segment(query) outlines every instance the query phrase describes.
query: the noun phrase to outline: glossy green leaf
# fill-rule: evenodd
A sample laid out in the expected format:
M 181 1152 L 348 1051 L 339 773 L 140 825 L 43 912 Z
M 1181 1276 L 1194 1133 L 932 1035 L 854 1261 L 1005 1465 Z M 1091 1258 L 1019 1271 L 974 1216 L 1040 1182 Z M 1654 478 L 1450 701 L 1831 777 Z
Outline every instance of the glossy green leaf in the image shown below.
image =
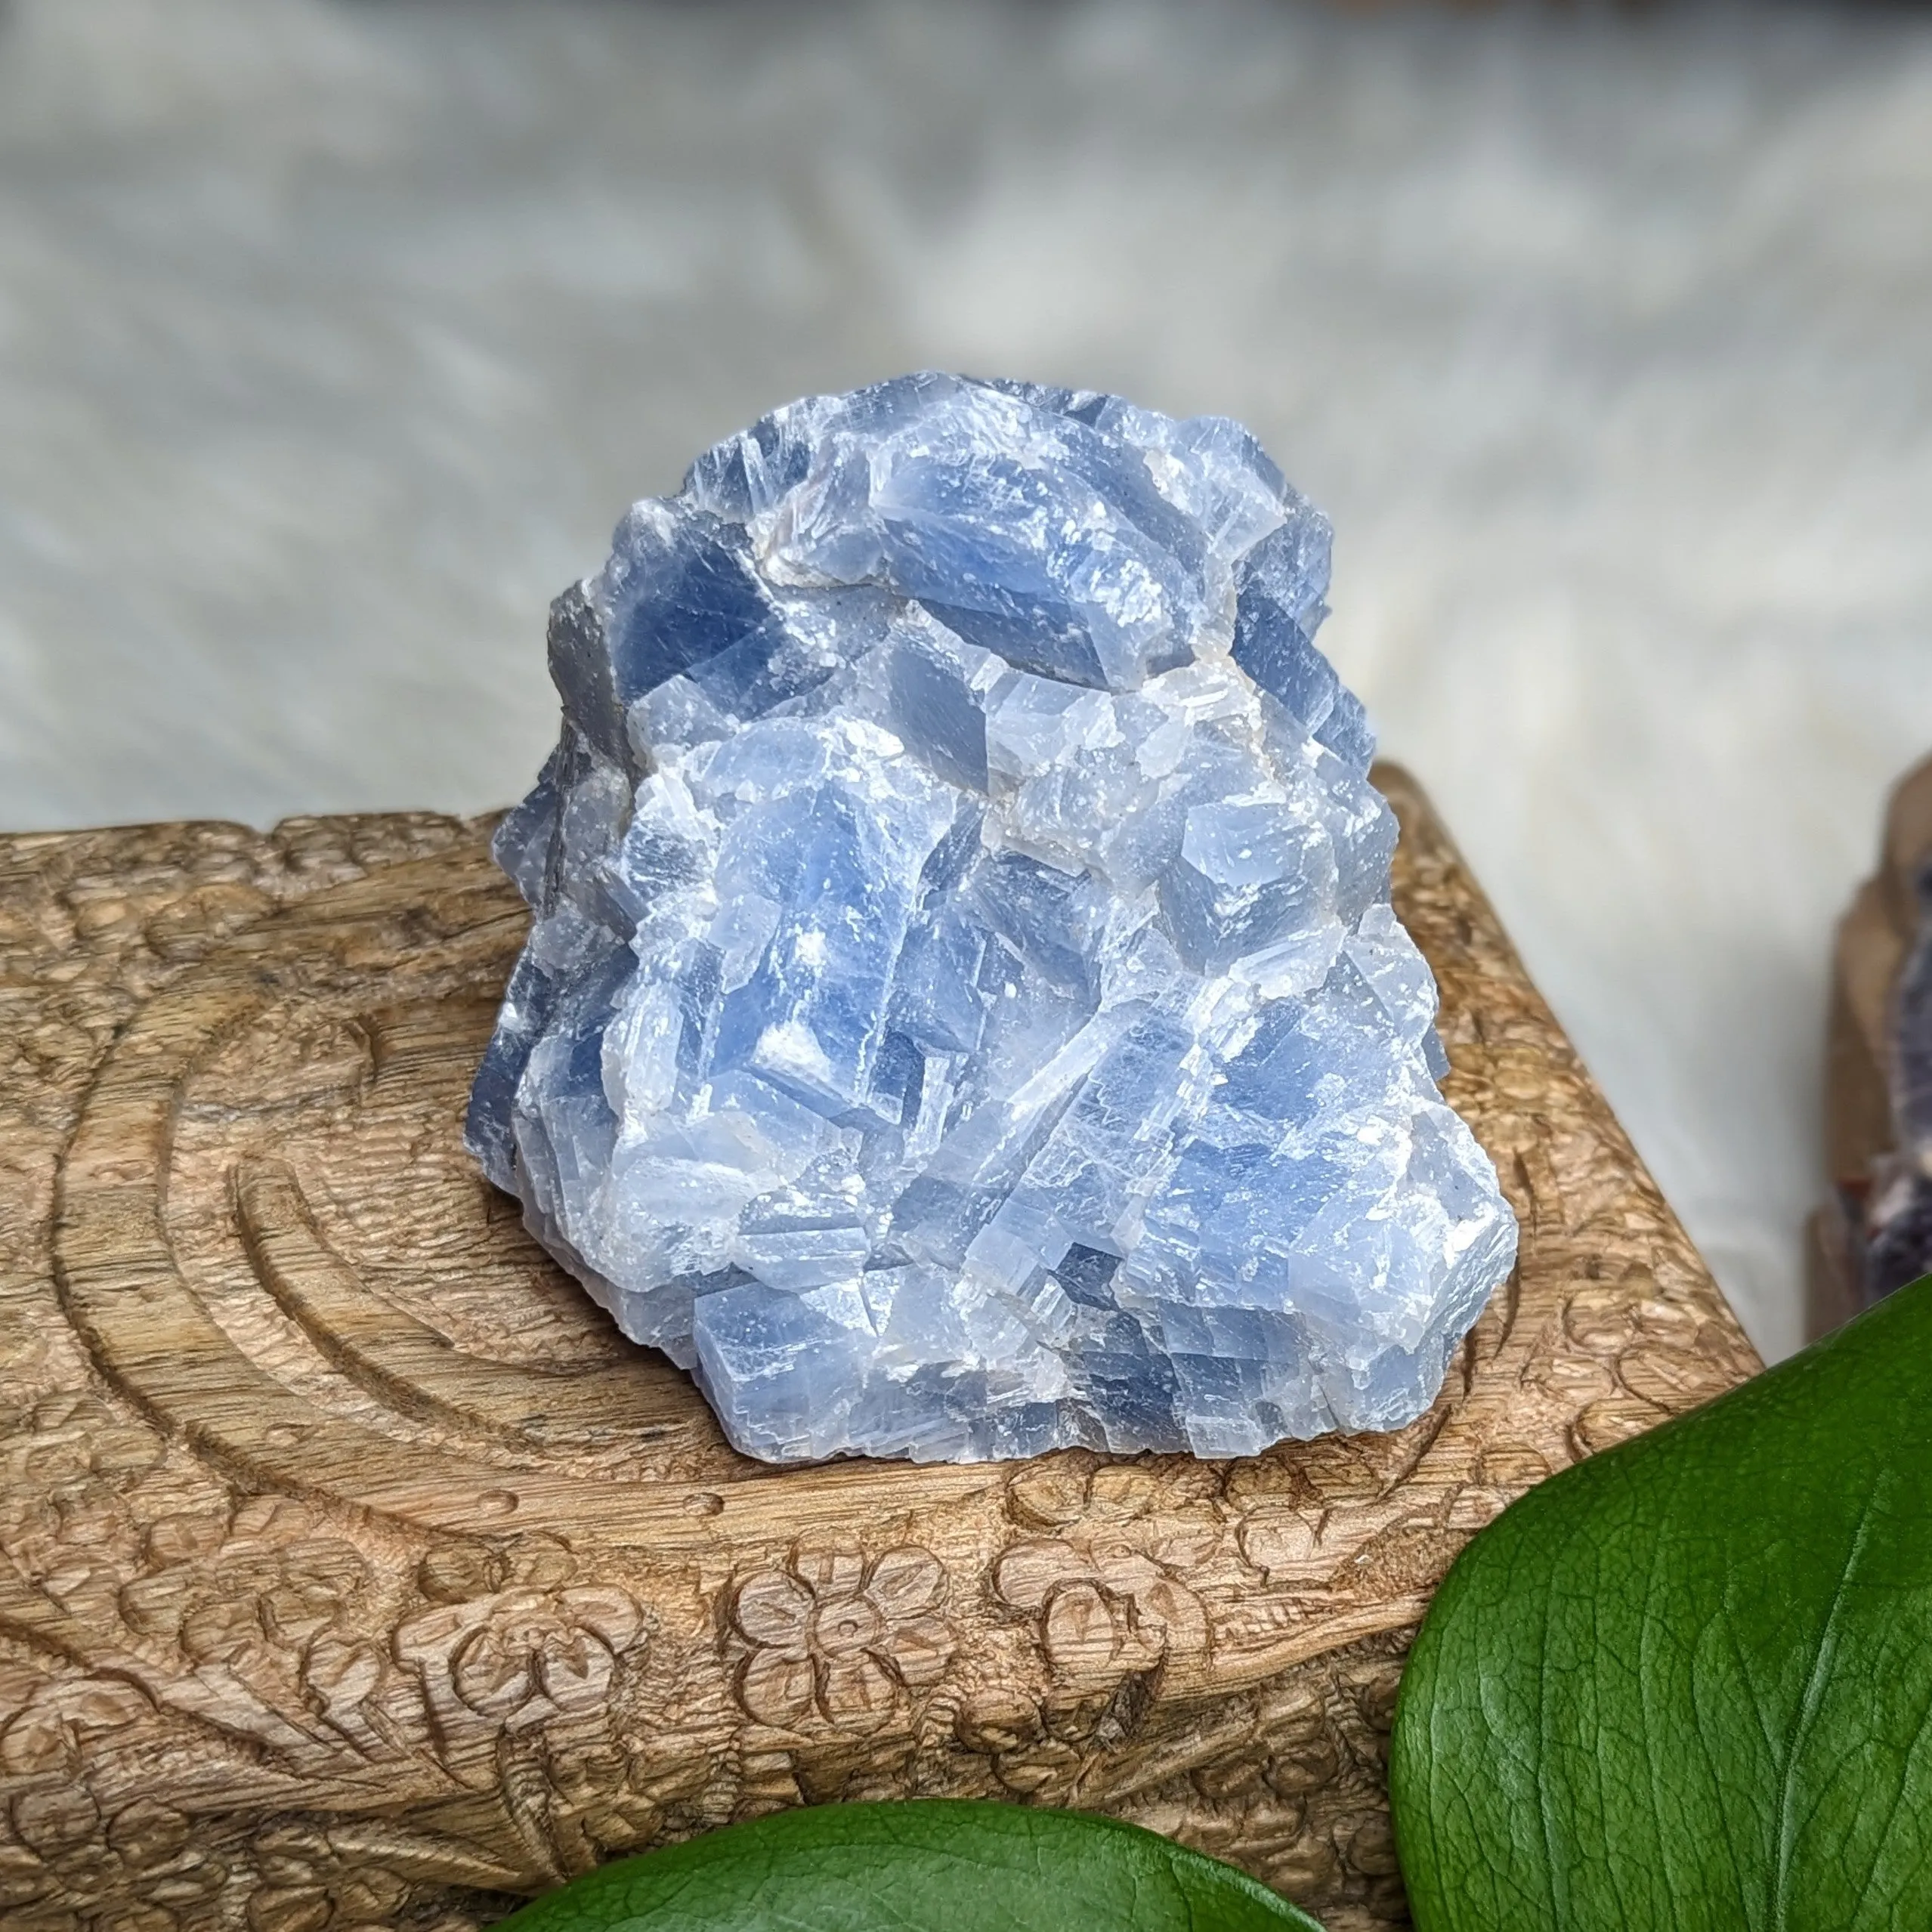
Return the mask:
M 1133 1826 L 1080 1814 L 991 1804 L 938 1800 L 831 1806 L 781 1813 L 601 1868 L 513 1915 L 504 1932 L 1321 1932 L 1313 1921 L 1238 1870 Z
M 1901 1291 L 1838 1334 L 1700 1411 L 1584 1464 L 1533 1491 L 1473 1541 L 1438 1594 L 1412 1654 L 1399 1698 L 1391 1763 L 1399 1850 L 1420 1932 L 1926 1932 L 1932 1912 L 1932 1278 Z

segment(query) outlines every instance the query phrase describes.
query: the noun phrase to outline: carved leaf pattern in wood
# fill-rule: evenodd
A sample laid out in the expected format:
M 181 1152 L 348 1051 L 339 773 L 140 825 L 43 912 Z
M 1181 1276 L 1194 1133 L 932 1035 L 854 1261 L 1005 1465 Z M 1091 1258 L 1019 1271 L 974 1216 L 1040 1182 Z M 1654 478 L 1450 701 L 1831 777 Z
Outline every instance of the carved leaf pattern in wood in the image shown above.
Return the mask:
M 524 929 L 521 906 L 487 861 L 484 826 L 427 816 L 292 821 L 271 835 L 199 825 L 0 839 L 0 1921 L 26 1932 L 361 1932 L 400 1924 L 464 1932 L 602 1859 L 791 1803 L 900 1794 L 988 1795 L 1110 1811 L 1235 1860 L 1346 1931 L 1402 1921 L 1383 1770 L 1400 1660 L 1430 1590 L 1471 1532 L 1552 1469 L 1728 1387 L 1755 1365 L 1743 1338 L 1413 786 L 1383 773 L 1403 823 L 1397 900 L 1442 983 L 1451 1095 L 1492 1153 L 1525 1225 L 1520 1269 L 1477 1325 L 1431 1414 L 1399 1435 L 1287 1446 L 1238 1464 L 1071 1454 L 991 1469 L 850 1464 L 779 1473 L 735 1457 L 683 1376 L 620 1340 L 477 1178 L 458 1140 L 464 1088 Z

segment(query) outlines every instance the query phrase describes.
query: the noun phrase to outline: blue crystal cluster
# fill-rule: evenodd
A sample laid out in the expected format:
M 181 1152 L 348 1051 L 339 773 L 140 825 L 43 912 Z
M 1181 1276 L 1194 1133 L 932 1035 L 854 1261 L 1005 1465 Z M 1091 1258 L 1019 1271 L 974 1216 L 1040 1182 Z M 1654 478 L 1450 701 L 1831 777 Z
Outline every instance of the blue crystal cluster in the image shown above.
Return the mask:
M 1451 1351 L 1513 1263 L 1516 1230 L 1488 1161 L 1439 1095 L 1434 981 L 1388 902 L 1394 821 L 1366 776 L 1373 743 L 1361 706 L 1312 642 L 1328 580 L 1329 529 L 1240 425 L 1216 417 L 1174 421 L 1110 396 L 926 373 L 783 408 L 698 459 L 678 496 L 634 506 L 603 569 L 554 607 L 550 663 L 565 710 L 561 742 L 496 847 L 536 916 L 471 1097 L 468 1139 L 490 1179 L 521 1195 L 530 1228 L 633 1337 L 691 1370 L 738 1448 L 772 1461 L 845 1453 L 974 1461 L 1071 1446 L 1244 1455 L 1284 1438 L 1400 1426 L 1433 1401 Z
M 1875 1300 L 1932 1272 L 1932 859 L 1921 864 L 1914 882 L 1918 929 L 1900 970 L 1890 1013 L 1888 1080 L 1897 1151 L 1878 1164 L 1875 1185 L 1862 1218 L 1863 1280 L 1860 1284 L 1867 1300 Z

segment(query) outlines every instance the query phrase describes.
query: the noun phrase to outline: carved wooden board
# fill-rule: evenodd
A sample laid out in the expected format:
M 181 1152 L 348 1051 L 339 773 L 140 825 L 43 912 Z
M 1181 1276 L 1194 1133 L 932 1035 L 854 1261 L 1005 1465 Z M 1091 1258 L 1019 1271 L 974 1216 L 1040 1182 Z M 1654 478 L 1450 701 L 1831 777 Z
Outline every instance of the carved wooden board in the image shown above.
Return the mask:
M 1383 771 L 1403 822 L 1396 901 L 1442 982 L 1451 1098 L 1492 1155 L 1524 1224 L 1520 1269 L 1482 1318 L 1432 1413 L 1400 1434 L 1293 1445 L 1246 1462 L 1064 1455 L 971 1468 L 858 1462 L 780 1473 L 735 1456 L 682 1374 L 626 1343 L 528 1240 L 459 1148 L 460 1108 L 524 922 L 475 824 L 426 816 L 290 821 L 268 836 L 209 824 L 0 839 L 0 1922 L 20 1932 L 326 1932 L 481 1925 L 604 1856 L 796 1803 L 904 1794 L 986 1795 L 1114 1813 L 1232 1859 L 1347 1931 L 1405 1918 L 1383 1795 L 1383 1753 L 1402 1657 L 1430 1591 L 1467 1537 L 1550 1470 L 1723 1390 L 1757 1366 L 1736 1325 L 1412 784 Z

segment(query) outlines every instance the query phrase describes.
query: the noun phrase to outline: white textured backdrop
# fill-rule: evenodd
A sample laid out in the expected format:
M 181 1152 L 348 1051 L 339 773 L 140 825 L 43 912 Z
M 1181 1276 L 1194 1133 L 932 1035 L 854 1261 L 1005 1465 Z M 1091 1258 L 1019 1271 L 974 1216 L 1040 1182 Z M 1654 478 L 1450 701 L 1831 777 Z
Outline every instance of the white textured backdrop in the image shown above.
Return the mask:
M 1443 807 L 1538 974 L 1761 1345 L 1780 1353 L 1798 1339 L 1798 1223 L 1814 1192 L 1819 1036 L 1830 920 L 1867 860 L 1886 778 L 1932 742 L 1932 16 L 1887 10 L 1331 14 L 1254 0 L 1049 5 L 434 4 L 420 0 L 0 0 L 0 821 L 14 826 L 507 801 L 534 770 L 554 728 L 539 640 L 547 598 L 592 564 L 625 502 L 672 486 L 696 448 L 784 398 L 929 363 L 1116 388 L 1162 409 L 1244 416 L 1339 528 L 1330 651 Z

